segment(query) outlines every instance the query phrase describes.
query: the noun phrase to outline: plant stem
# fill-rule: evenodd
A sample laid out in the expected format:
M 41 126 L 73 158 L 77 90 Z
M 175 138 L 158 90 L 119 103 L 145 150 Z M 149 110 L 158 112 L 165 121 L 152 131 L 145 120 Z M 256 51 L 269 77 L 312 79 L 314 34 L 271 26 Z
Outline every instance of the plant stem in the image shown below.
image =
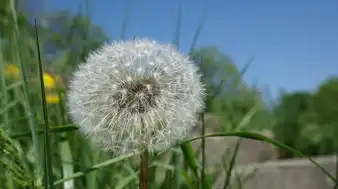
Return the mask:
M 141 158 L 140 167 L 139 184 L 139 189 L 148 189 L 148 150 L 146 147 L 145 150 L 141 153 L 140 158 Z M 143 119 L 141 119 L 141 129 L 143 130 L 145 126 Z M 146 145 L 145 143 L 144 145 Z
M 139 180 L 140 178 L 139 189 L 148 189 L 148 150 L 145 150 L 141 155 L 140 173 Z
M 336 150 L 336 179 L 338 179 L 338 150 Z M 338 189 L 338 181 L 336 181 L 334 185 L 334 189 Z
M 205 150 L 205 138 L 203 138 L 201 142 L 202 152 L 202 162 L 201 179 L 201 188 L 204 189 L 205 183 L 205 165 L 206 163 L 205 159 L 206 161 Z M 202 128 L 201 135 L 204 136 L 205 134 L 205 126 L 204 117 L 204 113 L 205 112 L 201 113 L 201 118 Z

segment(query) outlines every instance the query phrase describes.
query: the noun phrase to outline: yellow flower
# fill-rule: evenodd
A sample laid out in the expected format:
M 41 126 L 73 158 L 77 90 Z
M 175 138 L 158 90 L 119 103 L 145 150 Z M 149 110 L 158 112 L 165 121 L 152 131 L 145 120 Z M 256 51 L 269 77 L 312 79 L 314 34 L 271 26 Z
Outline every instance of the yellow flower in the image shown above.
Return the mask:
M 50 89 L 54 89 L 56 86 L 56 81 L 53 75 L 49 73 L 45 72 L 44 71 L 43 76 L 44 84 L 45 88 Z
M 7 76 L 14 78 L 19 78 L 20 74 L 20 70 L 16 65 L 12 64 L 7 64 L 6 67 L 6 72 Z
M 60 97 L 58 95 L 54 94 L 46 94 L 46 100 L 47 104 L 59 104 L 60 102 Z

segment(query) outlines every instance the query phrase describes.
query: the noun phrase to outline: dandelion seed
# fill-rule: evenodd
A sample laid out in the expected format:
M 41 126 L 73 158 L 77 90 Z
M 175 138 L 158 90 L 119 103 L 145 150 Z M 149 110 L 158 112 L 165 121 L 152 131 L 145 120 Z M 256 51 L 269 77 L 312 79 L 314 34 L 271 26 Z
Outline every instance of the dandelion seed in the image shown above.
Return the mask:
M 200 81 L 200 76 L 197 66 L 185 56 L 179 53 L 173 46 L 159 43 L 149 39 L 142 38 L 129 41 L 119 41 L 105 45 L 89 55 L 84 64 L 81 64 L 71 80 L 68 96 L 68 104 L 71 116 L 76 124 L 80 125 L 80 130 L 86 134 L 96 144 L 106 151 L 112 151 L 116 153 L 141 152 L 146 149 L 152 151 L 165 149 L 178 140 L 182 140 L 197 121 L 196 113 L 203 109 L 204 88 Z

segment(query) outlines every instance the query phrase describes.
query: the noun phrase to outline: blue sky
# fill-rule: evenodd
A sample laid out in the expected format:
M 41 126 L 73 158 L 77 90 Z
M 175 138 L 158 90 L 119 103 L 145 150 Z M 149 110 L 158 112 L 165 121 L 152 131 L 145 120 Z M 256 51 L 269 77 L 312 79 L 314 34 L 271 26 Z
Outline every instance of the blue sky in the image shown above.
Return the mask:
M 338 0 L 285 0 L 281 1 L 263 0 L 206 0 L 206 4 L 204 0 L 181 0 L 183 4 L 183 14 L 180 47 L 186 53 L 190 47 L 192 39 L 203 12 L 207 9 L 207 16 L 197 46 L 213 45 L 232 57 L 236 65 L 240 68 L 244 66 L 253 55 L 255 57 L 254 62 L 244 77 L 248 83 L 257 83 L 262 87 L 268 87 L 271 95 L 276 96 L 280 88 L 291 90 L 315 89 L 318 84 L 329 76 L 338 74 Z M 146 36 L 165 42 L 173 39 L 178 9 L 179 0 L 132 0 L 129 23 L 127 30 L 126 37 L 139 36 Z M 127 1 L 119 0 L 89 0 L 90 12 L 93 22 L 103 27 L 107 34 L 112 38 L 118 38 L 120 34 L 125 5 Z M 79 4 L 83 4 L 83 0 L 49 0 L 47 5 L 48 10 L 67 9 L 74 11 L 78 10 Z

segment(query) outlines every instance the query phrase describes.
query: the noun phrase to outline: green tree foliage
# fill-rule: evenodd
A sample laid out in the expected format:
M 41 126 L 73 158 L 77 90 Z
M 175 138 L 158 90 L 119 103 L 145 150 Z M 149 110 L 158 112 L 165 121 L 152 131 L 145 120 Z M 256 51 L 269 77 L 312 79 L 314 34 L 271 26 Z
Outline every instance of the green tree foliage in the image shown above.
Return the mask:
M 16 12 L 15 10 L 19 4 L 17 3 L 20 1 L 2 0 L 0 4 L 0 36 L 3 37 L 12 33 L 12 32 L 14 25 L 15 22 L 17 22 L 19 27 L 22 28 L 28 25 L 28 21 L 26 16 L 25 16 L 23 12 L 20 11 Z
M 312 99 L 312 95 L 308 92 L 304 92 L 296 92 L 289 94 L 283 94 L 280 99 L 280 103 L 274 108 L 274 112 L 276 116 L 276 124 L 274 128 L 274 132 L 277 138 L 285 143 L 285 144 L 302 149 L 302 150 L 312 154 L 314 153 L 306 150 L 312 148 L 308 145 L 313 145 L 309 138 L 303 135 L 302 132 L 305 126 L 309 123 L 310 119 L 315 122 L 316 121 L 313 116 Z M 281 151 L 281 158 L 286 158 L 294 156 L 291 152 Z
M 89 52 L 97 48 L 102 44 L 107 41 L 108 41 L 108 37 L 100 27 L 92 23 L 91 20 L 86 17 L 79 14 L 75 15 L 67 11 L 59 11 L 61 12 L 51 13 L 43 17 L 43 21 L 41 21 L 41 25 L 43 33 L 44 41 L 44 51 L 47 56 L 49 61 L 52 62 L 53 70 L 58 73 L 62 73 L 63 77 L 67 78 L 73 70 L 85 57 Z
M 330 124 L 334 122 L 338 119 L 338 89 L 338 77 L 331 77 L 320 85 L 317 91 L 314 95 L 314 103 L 316 112 L 319 116 L 320 120 L 319 120 L 321 124 Z
M 9 18 L 11 14 L 10 6 L 9 5 L 9 1 L 7 0 L 3 0 L 3 1 L 0 6 L 0 27 L 2 32 L 1 32 L 2 34 L 4 29 L 8 24 L 10 20 L 9 19 Z
M 61 50 L 81 51 L 81 46 L 86 45 L 87 51 L 93 48 L 97 48 L 100 44 L 108 39 L 107 37 L 101 28 L 95 25 L 85 16 L 79 14 L 75 15 L 66 10 L 47 15 L 43 17 L 43 21 L 41 23 L 46 31 L 47 38 L 49 43 L 47 44 L 49 48 L 50 53 L 56 53 L 56 51 Z
M 338 93 L 338 77 L 330 77 L 320 85 L 318 89 L 314 95 L 314 103 L 315 111 L 318 116 L 318 121 L 321 127 L 320 128 L 322 134 L 323 132 L 323 138 L 325 139 L 325 143 L 329 148 L 328 150 L 333 151 L 333 149 L 338 152 L 338 138 L 337 140 L 338 132 L 338 97 L 337 99 Z
M 309 155 L 314 155 L 331 154 L 335 152 L 337 148 L 337 137 L 338 133 L 337 128 L 338 124 L 338 103 L 337 99 L 338 93 L 338 79 L 333 77 L 322 83 L 314 93 L 311 93 L 307 91 L 303 92 L 297 92 L 282 94 L 278 105 L 273 109 L 276 117 L 277 123 L 274 128 L 274 131 L 278 139 L 282 141 L 286 144 L 298 149 Z M 281 151 L 281 158 L 289 158 L 294 156 L 294 154 L 285 151 Z
M 108 40 L 108 37 L 100 27 L 92 23 L 90 19 L 80 14 L 74 14 L 68 11 L 62 10 L 61 11 L 49 12 L 39 16 L 37 19 L 40 40 L 42 47 L 43 58 L 48 70 L 52 70 L 58 73 L 62 73 L 63 77 L 67 77 L 72 71 L 75 66 L 82 61 L 89 51 L 97 48 L 104 42 Z M 16 22 L 19 29 L 21 38 L 25 38 L 25 44 L 20 44 L 21 47 L 25 46 L 25 48 L 32 58 L 26 59 L 27 69 L 31 71 L 37 69 L 29 64 L 36 64 L 32 61 L 36 59 L 36 47 L 34 23 L 32 17 L 33 14 L 31 10 L 17 2 L 13 6 L 9 3 L 13 1 L 5 0 L 3 4 L 0 7 L 0 33 L 4 59 L 9 62 L 15 62 L 15 54 L 12 53 L 16 43 L 14 34 Z M 19 11 L 12 10 L 12 7 L 16 8 L 21 7 Z
M 266 105 L 263 103 L 261 95 L 259 91 L 253 87 L 249 87 L 243 80 L 240 72 L 229 56 L 223 53 L 215 47 L 202 47 L 202 48 L 195 50 L 191 55 L 194 60 L 198 64 L 203 75 L 202 79 L 206 86 L 207 92 L 209 94 L 206 98 L 207 110 L 205 111 L 216 114 L 221 118 L 222 131 L 223 130 L 243 129 L 238 127 L 245 116 L 249 116 L 250 118 L 247 125 L 253 129 L 265 128 L 271 126 L 273 119 L 272 114 L 267 109 Z
M 206 101 L 207 105 L 207 111 L 210 111 L 212 100 L 224 91 L 225 86 L 231 82 L 235 75 L 237 76 L 239 73 L 236 66 L 235 66 L 230 58 L 215 47 L 204 47 L 191 52 L 191 56 L 200 67 L 200 69 L 203 75 L 202 79 L 206 86 L 208 94 L 213 94 L 208 96 Z

